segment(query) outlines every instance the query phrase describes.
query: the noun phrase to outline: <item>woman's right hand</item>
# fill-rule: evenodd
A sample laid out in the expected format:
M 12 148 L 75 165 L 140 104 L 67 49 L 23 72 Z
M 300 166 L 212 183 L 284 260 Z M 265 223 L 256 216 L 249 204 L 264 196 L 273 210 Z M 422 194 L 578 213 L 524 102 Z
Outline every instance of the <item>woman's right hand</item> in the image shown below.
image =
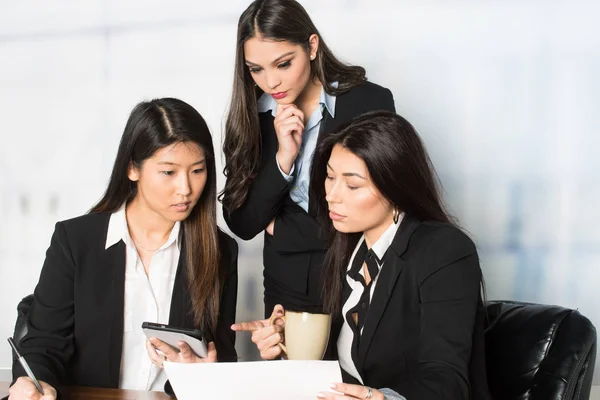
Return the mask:
M 289 174 L 300 149 L 302 142 L 302 136 L 304 128 L 304 115 L 301 110 L 291 103 L 290 105 L 277 105 L 276 115 L 274 119 L 274 126 L 278 141 L 278 145 L 277 160 L 281 169 L 284 173 Z
M 43 395 L 38 392 L 32 380 L 28 377 L 19 377 L 14 384 L 9 389 L 9 395 L 8 400 L 56 400 L 57 396 L 56 390 L 50 385 L 43 381 L 39 381 L 45 394 Z
M 268 360 L 279 358 L 282 352 L 279 343 L 283 342 L 284 332 L 284 324 L 282 319 L 277 319 L 272 326 L 269 319 L 246 322 L 242 322 L 232 325 L 231 329 L 235 331 L 245 331 L 252 332 L 252 340 L 256 345 L 263 359 Z M 271 318 L 278 317 L 282 317 L 285 313 L 283 307 L 279 304 L 274 307 Z
M 149 357 L 153 364 L 160 368 L 164 368 L 164 361 L 167 361 L 179 363 L 210 363 L 217 362 L 217 355 L 216 346 L 213 341 L 209 342 L 207 348 L 207 356 L 204 358 L 197 356 L 189 345 L 183 341 L 178 341 L 178 348 L 175 348 L 157 338 L 152 337 L 146 340 L 146 349 Z

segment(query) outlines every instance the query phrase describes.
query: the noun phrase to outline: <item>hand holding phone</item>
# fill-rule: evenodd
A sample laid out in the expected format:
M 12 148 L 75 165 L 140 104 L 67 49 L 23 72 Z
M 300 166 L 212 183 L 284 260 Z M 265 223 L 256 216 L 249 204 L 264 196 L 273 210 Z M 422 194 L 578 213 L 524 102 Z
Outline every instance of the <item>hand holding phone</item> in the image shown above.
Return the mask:
M 167 325 L 148 322 L 144 322 L 141 327 L 147 338 L 156 338 L 171 346 L 179 353 L 179 342 L 184 341 L 198 357 L 205 358 L 208 356 L 208 350 L 201 331 L 197 329 L 186 329 Z

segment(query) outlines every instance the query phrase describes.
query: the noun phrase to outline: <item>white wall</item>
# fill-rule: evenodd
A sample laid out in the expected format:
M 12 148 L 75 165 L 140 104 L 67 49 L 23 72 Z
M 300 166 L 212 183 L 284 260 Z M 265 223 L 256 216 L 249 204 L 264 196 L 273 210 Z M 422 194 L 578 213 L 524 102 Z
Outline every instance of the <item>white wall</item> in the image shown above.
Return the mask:
M 411 121 L 423 136 L 443 182 L 450 207 L 477 240 L 490 297 L 559 304 L 578 309 L 600 326 L 599 294 L 596 288 L 600 273 L 600 222 L 599 193 L 600 154 L 591 137 L 600 129 L 600 74 L 600 34 L 597 21 L 600 5 L 592 0 L 466 1 L 312 0 L 303 2 L 329 44 L 343 59 L 366 66 L 370 79 L 393 90 L 398 112 Z M 84 213 L 102 194 L 128 113 L 141 100 L 164 96 L 179 97 L 195 106 L 208 121 L 218 146 L 231 85 L 237 19 L 248 0 L 207 1 L 75 0 L 0 2 L 0 269 L 0 281 L 5 285 L 0 295 L 0 337 L 11 336 L 18 300 L 34 288 L 55 221 Z M 262 314 L 261 237 L 241 244 L 238 319 L 258 318 Z M 245 360 L 257 357 L 246 335 L 238 336 L 238 350 Z M 10 366 L 9 346 L 0 346 L 0 367 Z

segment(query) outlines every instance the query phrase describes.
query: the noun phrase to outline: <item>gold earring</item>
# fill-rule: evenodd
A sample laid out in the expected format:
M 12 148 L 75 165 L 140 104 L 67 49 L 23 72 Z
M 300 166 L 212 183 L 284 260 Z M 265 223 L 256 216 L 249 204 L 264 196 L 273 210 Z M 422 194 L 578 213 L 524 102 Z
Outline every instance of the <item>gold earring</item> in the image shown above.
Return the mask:
M 400 212 L 399 212 L 398 208 L 394 208 L 393 215 L 393 220 L 395 224 L 397 224 L 399 219 Z

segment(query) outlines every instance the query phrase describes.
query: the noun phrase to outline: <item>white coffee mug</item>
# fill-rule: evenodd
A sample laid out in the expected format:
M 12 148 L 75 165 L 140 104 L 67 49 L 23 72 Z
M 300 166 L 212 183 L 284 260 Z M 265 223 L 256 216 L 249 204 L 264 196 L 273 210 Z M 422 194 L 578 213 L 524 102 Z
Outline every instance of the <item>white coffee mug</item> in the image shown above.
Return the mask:
M 282 350 L 290 360 L 321 360 L 326 350 L 329 339 L 331 324 L 331 316 L 328 314 L 312 313 L 299 311 L 286 311 L 284 316 L 272 316 L 270 320 L 271 325 L 275 324 L 278 319 L 284 320 L 284 343 L 278 343 Z

